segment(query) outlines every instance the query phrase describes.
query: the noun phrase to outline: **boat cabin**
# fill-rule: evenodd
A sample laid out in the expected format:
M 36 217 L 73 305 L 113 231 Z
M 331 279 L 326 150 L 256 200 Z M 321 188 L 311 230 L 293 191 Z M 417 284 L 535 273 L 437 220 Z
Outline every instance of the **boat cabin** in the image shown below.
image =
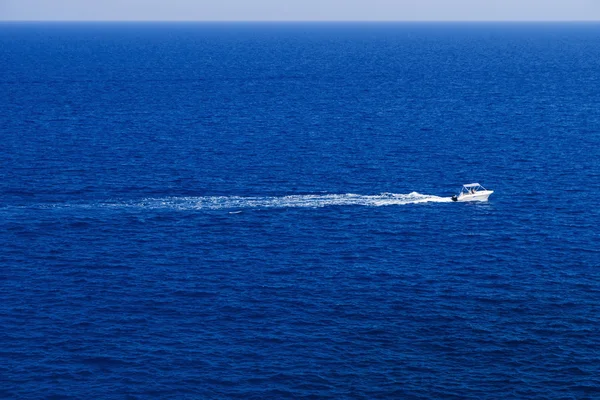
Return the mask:
M 474 194 L 478 192 L 483 190 L 484 191 L 486 190 L 483 186 L 478 183 L 474 183 L 470 184 L 467 184 L 463 185 L 459 194 L 459 195 Z

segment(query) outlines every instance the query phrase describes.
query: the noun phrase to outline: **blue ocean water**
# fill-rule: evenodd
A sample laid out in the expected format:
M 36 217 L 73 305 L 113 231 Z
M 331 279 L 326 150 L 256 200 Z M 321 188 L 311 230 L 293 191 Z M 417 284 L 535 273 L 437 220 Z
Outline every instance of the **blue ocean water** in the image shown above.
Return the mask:
M 307 398 L 488 399 L 591 399 L 600 397 L 600 208 L 600 24 L 78 24 L 6 23 L 0 25 L 0 383 L 0 398 L 256 399 Z M 448 200 L 464 183 L 479 182 L 495 192 L 487 203 L 454 203 Z

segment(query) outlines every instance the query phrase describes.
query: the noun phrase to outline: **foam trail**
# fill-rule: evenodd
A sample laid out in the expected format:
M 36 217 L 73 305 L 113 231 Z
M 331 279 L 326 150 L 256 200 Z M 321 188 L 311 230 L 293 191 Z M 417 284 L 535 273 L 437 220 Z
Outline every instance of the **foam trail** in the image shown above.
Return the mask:
M 140 202 L 129 203 L 127 206 L 155 209 L 202 210 L 236 209 L 301 208 L 316 208 L 332 206 L 370 206 L 374 207 L 433 202 L 451 202 L 451 198 L 428 195 L 413 192 L 408 194 L 383 193 L 379 195 L 338 194 L 304 195 L 253 197 L 223 196 L 183 197 L 151 198 L 145 199 Z M 119 207 L 125 204 L 107 204 L 103 206 L 112 207 Z

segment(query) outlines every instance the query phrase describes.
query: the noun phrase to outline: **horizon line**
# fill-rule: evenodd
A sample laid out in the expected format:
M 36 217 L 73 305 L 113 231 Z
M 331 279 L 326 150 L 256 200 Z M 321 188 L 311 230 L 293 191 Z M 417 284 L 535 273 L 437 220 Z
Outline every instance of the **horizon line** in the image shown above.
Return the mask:
M 254 19 L 246 20 L 230 19 L 216 20 L 172 19 L 168 20 L 134 19 L 129 20 L 123 19 L 100 19 L 96 20 L 76 19 L 34 19 L 28 20 L 6 19 L 0 19 L 0 23 L 36 23 L 40 22 L 59 23 L 71 22 L 100 23 L 114 22 L 121 23 L 600 23 L 600 19 L 543 20 L 505 19 L 500 20 L 488 19 L 477 20 L 473 19 L 459 20 L 432 19 L 414 20 L 341 20 L 334 19 L 330 20 L 292 20 L 288 19 L 274 20 L 269 19 L 265 20 Z

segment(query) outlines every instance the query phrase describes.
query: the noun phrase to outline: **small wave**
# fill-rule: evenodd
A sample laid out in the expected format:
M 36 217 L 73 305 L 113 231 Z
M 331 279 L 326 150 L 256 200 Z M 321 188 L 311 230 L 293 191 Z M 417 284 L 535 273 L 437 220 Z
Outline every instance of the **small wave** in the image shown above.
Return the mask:
M 408 194 L 383 193 L 378 195 L 336 194 L 273 196 L 262 196 L 250 197 L 228 196 L 181 197 L 148 198 L 141 201 L 127 204 L 129 206 L 156 209 L 203 210 L 233 209 L 238 211 L 242 209 L 294 208 L 318 208 L 332 206 L 370 206 L 375 207 L 434 202 L 451 202 L 451 198 L 428 195 L 413 192 Z M 103 204 L 109 207 L 119 206 L 118 204 Z

